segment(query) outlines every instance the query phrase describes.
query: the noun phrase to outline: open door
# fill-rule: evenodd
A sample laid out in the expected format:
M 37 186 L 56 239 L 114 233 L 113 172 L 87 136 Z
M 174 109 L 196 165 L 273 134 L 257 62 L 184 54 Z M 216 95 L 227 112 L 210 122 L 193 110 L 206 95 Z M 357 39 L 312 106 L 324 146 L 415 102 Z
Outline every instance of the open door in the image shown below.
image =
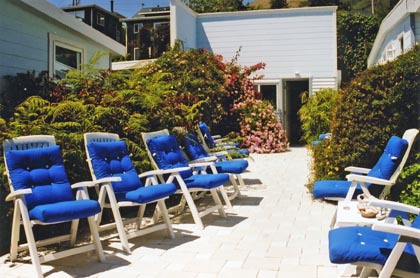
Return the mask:
M 283 88 L 284 88 L 284 99 L 285 123 L 286 133 L 289 141 L 291 145 L 301 145 L 300 139 L 303 134 L 301 127 L 301 123 L 299 118 L 298 111 L 302 105 L 301 97 L 301 93 L 309 90 L 309 80 L 307 79 L 299 80 L 289 80 L 285 81 Z

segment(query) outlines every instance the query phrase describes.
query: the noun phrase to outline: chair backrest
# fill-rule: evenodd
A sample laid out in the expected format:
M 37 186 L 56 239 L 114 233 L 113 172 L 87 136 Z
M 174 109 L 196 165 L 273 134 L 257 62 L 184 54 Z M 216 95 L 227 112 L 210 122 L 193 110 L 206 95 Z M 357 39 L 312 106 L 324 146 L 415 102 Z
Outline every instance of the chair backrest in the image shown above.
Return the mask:
M 207 144 L 208 149 L 212 149 L 216 147 L 216 144 L 210 132 L 209 127 L 203 122 L 201 122 L 198 124 L 198 128 L 200 136 L 203 141 L 203 143 Z
M 8 151 L 9 150 L 24 150 L 28 149 L 48 147 L 56 145 L 56 142 L 54 136 L 50 135 L 32 135 L 28 136 L 22 136 L 10 139 L 6 139 L 3 143 L 3 148 L 4 152 Z
M 147 149 L 152 162 L 156 165 L 156 169 L 172 169 L 182 167 L 188 167 L 188 163 L 182 152 L 178 143 L 174 135 L 169 135 L 169 131 L 165 130 L 144 134 L 142 134 Z M 183 178 L 189 177 L 193 174 L 191 170 L 187 170 L 180 173 Z
M 151 152 L 149 148 L 148 149 L 147 141 L 149 141 L 149 140 L 159 136 L 163 136 L 170 135 L 168 129 L 164 129 L 160 130 L 151 132 L 143 132 L 141 133 L 142 137 L 144 143 L 150 160 L 154 169 L 159 169 L 158 165 L 157 165 Z
M 419 132 L 419 130 L 415 128 L 413 129 L 409 129 L 405 131 L 402 138 L 406 140 L 408 143 L 408 145 L 400 163 L 398 164 L 396 169 L 390 179 L 391 181 L 396 182 L 397 179 L 399 175 L 403 169 L 405 164 L 406 163 L 409 156 L 410 151 L 414 143 L 416 137 Z
M 112 183 L 113 188 L 115 193 L 122 193 L 134 190 L 143 186 L 131 160 L 125 141 L 120 140 L 118 134 L 97 132 L 98 133 L 85 133 L 84 135 L 87 160 L 91 174 L 94 180 L 109 177 L 120 177 L 121 181 Z
M 29 210 L 36 206 L 40 205 L 72 200 L 74 199 L 72 190 L 65 170 L 60 147 L 56 144 L 53 136 L 36 135 L 38 136 L 26 136 L 5 140 L 3 144 L 5 150 L 4 155 L 6 170 L 10 186 L 12 191 L 22 189 L 31 189 L 32 193 L 24 196 L 26 203 Z
M 199 141 L 196 134 L 192 133 L 187 133 L 185 137 L 184 144 L 184 150 L 189 159 L 194 160 L 209 157 L 209 155 L 206 151 L 203 146 Z

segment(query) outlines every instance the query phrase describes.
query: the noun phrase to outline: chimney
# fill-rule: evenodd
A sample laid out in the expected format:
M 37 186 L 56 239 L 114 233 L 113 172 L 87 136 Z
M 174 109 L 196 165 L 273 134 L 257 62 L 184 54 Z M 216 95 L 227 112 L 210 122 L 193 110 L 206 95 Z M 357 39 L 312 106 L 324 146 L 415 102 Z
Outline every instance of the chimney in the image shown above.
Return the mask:
M 114 11 L 114 0 L 110 0 L 110 9 L 113 14 Z

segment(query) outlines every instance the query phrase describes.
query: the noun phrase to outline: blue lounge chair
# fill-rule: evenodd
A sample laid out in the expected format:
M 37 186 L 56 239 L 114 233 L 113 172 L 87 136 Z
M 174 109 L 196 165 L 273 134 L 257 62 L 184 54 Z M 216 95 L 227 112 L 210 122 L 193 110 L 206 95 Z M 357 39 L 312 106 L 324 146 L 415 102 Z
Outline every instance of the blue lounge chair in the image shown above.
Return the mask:
M 184 156 L 174 135 L 169 135 L 169 131 L 165 129 L 159 131 L 142 133 L 142 137 L 145 144 L 152 164 L 154 168 L 164 171 L 163 175 L 160 175 L 160 179 L 176 183 L 178 187 L 177 193 L 181 193 L 183 198 L 177 212 L 181 212 L 187 203 L 190 210 L 196 226 L 200 229 L 204 228 L 201 218 L 217 210 L 221 216 L 226 217 L 225 211 L 218 194 L 219 191 L 228 207 L 230 207 L 230 201 L 224 189 L 223 185 L 229 182 L 229 174 L 203 174 L 199 169 L 206 167 L 213 162 L 204 162 L 193 165 L 189 164 Z M 201 212 L 199 212 L 191 194 L 194 194 L 198 192 L 210 192 L 213 198 L 215 205 Z
M 81 182 L 71 185 L 66 174 L 60 148 L 56 143 L 53 136 L 45 135 L 38 135 L 34 136 L 24 136 L 6 140 L 3 144 L 5 165 L 11 192 L 5 200 L 14 202 L 14 209 L 10 250 L 10 261 L 17 260 L 18 251 L 29 250 L 32 263 L 35 268 L 34 276 L 43 277 L 42 270 L 40 264 L 46 262 L 92 250 L 95 250 L 99 260 L 104 262 L 105 258 L 94 217 L 101 211 L 100 204 L 94 200 L 89 200 L 86 187 L 95 186 L 97 182 L 106 182 L 114 179 L 99 180 L 95 182 Z M 71 227 L 68 234 L 37 240 L 32 230 L 34 225 L 49 225 L 71 221 Z M 93 243 L 75 247 L 77 231 L 79 222 L 81 218 L 87 218 Z M 71 248 L 42 255 L 36 250 L 39 247 L 68 241 Z M 21 225 L 23 225 L 27 243 L 19 244 Z M 73 189 L 77 190 L 75 199 Z
M 103 183 L 97 188 L 99 201 L 102 207 L 111 209 L 114 217 L 114 223 L 101 224 L 101 220 L 102 212 L 96 220 L 100 231 L 118 228 L 117 229 L 119 237 L 125 252 L 132 253 L 127 240 L 163 229 L 167 230 L 170 237 L 174 239 L 174 234 L 167 210 L 164 200 L 173 194 L 176 190 L 175 184 L 171 183 L 158 184 L 158 179 L 156 175 L 160 173 L 159 171 L 146 172 L 139 175 L 134 168 L 125 141 L 120 140 L 118 134 L 108 133 L 96 132 L 94 133 L 85 133 L 84 136 L 87 159 L 93 180 L 113 177 L 117 177 L 121 181 L 109 183 Z M 163 224 L 155 223 L 142 227 L 142 221 L 146 205 L 155 202 L 164 222 Z M 136 218 L 131 219 L 127 219 L 123 222 L 120 211 L 120 207 L 138 207 L 138 213 Z M 135 223 L 134 229 L 129 232 L 125 231 L 124 225 L 129 222 Z M 141 178 L 145 178 L 145 184 L 142 183 Z
M 419 208 L 389 201 L 379 200 L 374 200 L 368 205 L 415 214 L 416 216 L 415 220 L 409 225 L 400 225 L 396 223 L 377 223 L 372 226 L 356 226 L 336 228 L 329 231 L 329 254 L 331 262 L 337 264 L 351 264 L 364 267 L 359 277 L 370 277 L 372 271 L 376 271 L 380 278 L 387 278 L 393 275 L 400 277 L 420 277 L 420 212 Z
M 229 174 L 231 182 L 234 188 L 234 192 L 229 197 L 230 201 L 231 200 L 237 197 L 241 197 L 241 193 L 238 184 L 241 186 L 244 186 L 244 182 L 241 175 L 243 173 L 247 170 L 248 166 L 248 161 L 243 159 L 225 160 L 221 160 L 216 156 L 212 156 L 207 153 L 203 146 L 199 141 L 195 133 L 188 133 L 184 139 L 184 151 L 189 159 L 191 163 L 206 161 L 210 161 L 214 162 L 213 173 L 225 173 Z
M 419 129 L 409 129 L 404 134 L 402 138 L 393 135 L 389 140 L 382 155 L 372 169 L 351 166 L 344 169 L 352 173 L 346 176 L 347 180 L 329 180 L 315 181 L 313 189 L 313 197 L 319 199 L 340 200 L 344 199 L 349 200 L 353 199 L 359 194 L 364 193 L 369 196 L 372 194 L 376 197 L 382 198 L 389 193 L 391 186 L 395 183 L 407 160 L 411 148 Z

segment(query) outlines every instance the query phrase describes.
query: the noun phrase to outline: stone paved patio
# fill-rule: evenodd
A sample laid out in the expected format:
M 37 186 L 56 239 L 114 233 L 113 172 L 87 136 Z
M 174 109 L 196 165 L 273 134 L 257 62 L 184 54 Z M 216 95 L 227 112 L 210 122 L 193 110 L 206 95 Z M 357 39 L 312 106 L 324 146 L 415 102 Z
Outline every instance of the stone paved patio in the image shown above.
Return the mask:
M 103 242 L 106 255 L 106 263 L 98 263 L 93 253 L 85 254 L 64 259 L 42 266 L 46 277 L 117 277 L 179 277 L 188 278 L 239 277 L 243 278 L 250 277 L 266 278 L 277 277 L 308 277 L 321 278 L 338 277 L 344 268 L 329 263 L 327 237 L 330 221 L 335 209 L 333 204 L 312 200 L 305 186 L 309 176 L 310 159 L 306 148 L 294 148 L 282 154 L 253 155 L 255 161 L 250 163 L 249 172 L 244 175 L 246 186 L 242 191 L 243 198 L 234 200 L 232 209 L 228 211 L 228 218 L 222 218 L 215 214 L 204 218 L 205 230 L 197 230 L 188 214 L 181 219 L 181 224 L 174 224 L 176 239 L 169 239 L 164 231 L 155 233 L 135 240 L 130 240 L 133 252 L 130 256 L 123 253 L 118 242 L 107 241 Z M 5 257 L 1 258 L 0 277 L 33 277 L 34 271 L 30 264 L 4 262 Z

